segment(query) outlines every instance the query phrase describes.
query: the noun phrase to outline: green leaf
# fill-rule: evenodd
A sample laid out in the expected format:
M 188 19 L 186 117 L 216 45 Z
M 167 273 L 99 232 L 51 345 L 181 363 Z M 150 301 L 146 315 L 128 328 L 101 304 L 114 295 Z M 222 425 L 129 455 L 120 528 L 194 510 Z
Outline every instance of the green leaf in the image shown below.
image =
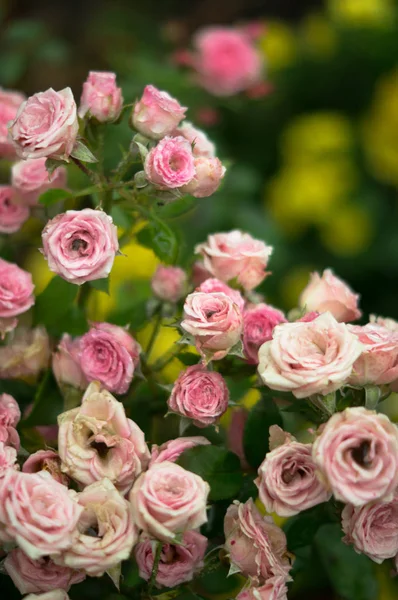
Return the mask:
M 178 360 L 184 364 L 186 366 L 191 366 L 199 363 L 200 358 L 200 355 L 192 352 L 180 352 L 177 356 Z
M 49 327 L 60 320 L 71 309 L 79 290 L 78 286 L 67 282 L 57 275 L 49 283 L 45 289 L 36 299 L 34 310 L 34 319 L 36 324 L 41 324 Z
M 55 203 L 73 196 L 68 190 L 56 188 L 54 188 L 46 191 L 40 195 L 39 199 L 39 203 L 46 206 L 49 206 Z
M 32 411 L 25 420 L 21 422 L 21 427 L 30 427 L 38 425 L 52 425 L 57 423 L 57 417 L 63 410 L 63 399 L 50 369 L 44 375 L 37 389 L 34 399 Z
M 241 472 L 239 458 L 234 454 L 220 447 L 212 446 L 199 446 L 188 450 L 181 455 L 178 462 L 184 468 L 201 476 L 204 480 L 208 482 L 211 488 L 209 498 L 214 501 L 235 497 L 238 493 L 243 482 L 243 476 Z
M 176 236 L 169 226 L 160 220 L 152 217 L 147 226 L 138 233 L 137 236 L 139 243 L 152 249 L 159 258 L 166 264 L 174 264 L 176 260 L 178 252 L 178 246 Z
M 288 519 L 283 527 L 287 538 L 287 544 L 290 551 L 294 552 L 299 548 L 312 544 L 315 535 L 321 526 L 334 521 L 331 508 L 328 503 L 323 503 L 300 513 Z
M 168 219 L 179 217 L 188 213 L 198 206 L 198 200 L 190 196 L 184 196 L 164 205 L 164 206 L 158 208 L 157 213 L 161 218 Z
M 269 450 L 269 430 L 270 426 L 276 424 L 283 428 L 283 421 L 278 408 L 271 398 L 263 396 L 259 402 L 251 409 L 244 429 L 243 442 L 245 456 L 250 465 L 256 469 L 260 466 L 266 454 Z
M 378 403 L 382 395 L 381 389 L 377 386 L 373 386 L 369 385 L 370 386 L 365 386 L 365 407 L 370 410 L 375 410 Z
M 98 162 L 98 160 L 93 154 L 89 148 L 79 140 L 78 140 L 72 150 L 71 155 L 72 157 L 77 159 L 83 162 L 94 163 Z
M 45 163 L 45 167 L 50 176 L 59 166 L 65 165 L 65 161 L 49 158 L 47 158 Z
M 93 280 L 89 282 L 89 285 L 93 288 L 97 290 L 105 293 L 109 295 L 110 293 L 109 288 L 110 282 L 109 277 L 103 279 Z
M 210 569 L 209 572 L 203 571 L 197 576 L 197 583 L 200 590 L 207 596 L 211 596 L 219 594 L 228 594 L 229 597 L 234 598 L 236 597 L 236 593 L 240 586 L 240 578 L 236 575 L 228 576 L 229 570 L 230 569 L 229 565 L 219 563 L 215 568 Z

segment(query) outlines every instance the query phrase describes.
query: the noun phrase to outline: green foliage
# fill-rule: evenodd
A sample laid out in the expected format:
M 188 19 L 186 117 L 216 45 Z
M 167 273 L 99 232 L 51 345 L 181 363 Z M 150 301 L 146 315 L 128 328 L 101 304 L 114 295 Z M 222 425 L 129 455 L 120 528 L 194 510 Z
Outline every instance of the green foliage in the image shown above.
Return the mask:
M 273 399 L 269 395 L 264 395 L 261 399 L 252 409 L 249 414 L 245 427 L 243 441 L 245 456 L 250 465 L 256 469 L 259 467 L 269 449 L 269 429 L 271 425 L 276 425 L 283 426 L 283 421 L 280 412 Z
M 72 197 L 72 193 L 64 189 L 53 188 L 46 191 L 40 195 L 39 199 L 39 203 L 45 206 L 49 206 L 67 198 Z
M 167 264 L 174 264 L 177 258 L 178 250 L 178 246 L 176 236 L 170 227 L 165 223 L 152 215 L 150 218 L 149 223 L 137 234 L 137 238 L 140 244 L 152 249 L 161 260 Z
M 93 280 L 89 282 L 89 285 L 93 288 L 97 290 L 105 293 L 108 295 L 110 294 L 109 287 L 110 283 L 109 278 Z
M 34 322 L 45 326 L 52 332 L 57 332 L 70 331 L 72 311 L 73 304 L 76 299 L 79 292 L 79 286 L 67 282 L 57 275 L 49 283 L 43 292 L 37 296 L 34 308 Z M 79 319 L 79 313 L 75 311 L 74 318 Z
M 52 425 L 57 423 L 57 417 L 63 410 L 63 399 L 50 369 L 43 376 L 41 381 L 37 388 L 33 401 L 33 407 L 31 412 L 27 418 L 23 421 L 22 426 L 31 427 L 38 425 Z

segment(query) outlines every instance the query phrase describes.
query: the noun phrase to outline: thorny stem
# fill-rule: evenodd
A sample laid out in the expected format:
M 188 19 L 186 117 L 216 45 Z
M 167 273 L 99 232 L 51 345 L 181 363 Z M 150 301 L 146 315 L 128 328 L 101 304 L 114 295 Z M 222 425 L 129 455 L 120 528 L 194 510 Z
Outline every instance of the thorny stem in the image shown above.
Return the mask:
M 156 582 L 156 579 L 158 572 L 162 549 L 162 543 L 158 541 L 156 548 L 155 556 L 154 558 L 154 562 L 151 575 L 149 582 L 149 592 L 150 594 Z
M 96 185 L 100 184 L 100 182 L 97 174 L 92 171 L 85 166 L 80 160 L 72 156 L 70 158 L 79 169 Z

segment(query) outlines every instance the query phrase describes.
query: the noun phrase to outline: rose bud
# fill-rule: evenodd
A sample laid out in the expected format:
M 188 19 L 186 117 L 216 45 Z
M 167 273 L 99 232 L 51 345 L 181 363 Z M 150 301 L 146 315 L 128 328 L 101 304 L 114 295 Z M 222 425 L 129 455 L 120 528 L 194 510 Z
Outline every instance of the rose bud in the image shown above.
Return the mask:
M 197 198 L 207 197 L 213 194 L 218 188 L 225 174 L 226 169 L 217 157 L 196 157 L 194 161 L 195 174 L 192 180 L 181 188 L 181 192 L 185 194 L 190 194 Z
M 213 158 L 215 155 L 215 147 L 204 132 L 196 128 L 189 121 L 184 121 L 175 131 L 175 135 L 184 137 L 191 145 L 194 157 L 202 157 Z
M 191 277 L 193 285 L 196 287 L 202 284 L 203 282 L 212 277 L 211 273 L 205 268 L 202 262 L 197 261 L 192 265 L 192 270 Z M 199 290 L 202 291 L 204 290 Z
M 287 595 L 286 577 L 279 575 L 268 579 L 264 585 L 258 587 L 252 586 L 241 591 L 236 598 L 236 600 L 288 600 Z
M 48 335 L 46 331 L 43 327 L 36 327 L 35 329 L 29 330 L 25 328 L 18 328 L 9 344 L 0 347 L 0 379 L 27 378 L 36 377 L 40 371 L 44 370 L 48 365 L 50 357 L 50 345 Z
M 16 192 L 11 186 L 0 185 L 0 233 L 9 234 L 13 233 L 19 230 L 29 217 L 30 213 L 29 208 L 26 207 L 17 203 Z
M 340 322 L 346 322 L 359 319 L 362 313 L 358 308 L 359 295 L 353 293 L 350 287 L 343 281 L 334 275 L 330 268 L 323 272 L 322 277 L 317 273 L 313 273 L 307 286 L 303 291 L 299 300 L 300 307 L 304 308 L 308 311 L 316 311 L 320 313 L 329 312 Z
M 16 464 L 17 458 L 17 451 L 14 447 L 6 445 L 0 441 L 0 479 L 5 475 L 7 470 L 12 469 L 19 469 L 18 465 Z M 1 438 L 1 432 L 0 435 Z
M 76 571 L 66 567 L 57 565 L 52 560 L 47 557 L 34 560 L 25 554 L 20 548 L 16 548 L 9 553 L 4 561 L 4 569 L 11 578 L 14 584 L 21 594 L 48 592 L 58 589 L 68 591 L 72 585 L 79 583 L 85 579 L 85 573 L 81 571 Z
M 186 450 L 201 445 L 209 445 L 210 443 L 207 439 L 201 436 L 193 436 L 191 437 L 183 437 L 168 441 L 161 445 L 160 447 L 154 444 L 151 449 L 151 458 L 149 464 L 149 468 L 154 464 L 166 461 L 171 462 L 176 462 L 181 454 Z
M 67 174 L 65 167 L 59 167 L 50 175 L 45 166 L 46 158 L 41 158 L 37 159 L 23 160 L 13 164 L 11 171 L 11 181 L 17 195 L 17 201 L 26 206 L 37 206 L 40 195 L 49 189 L 54 188 L 63 188 L 66 186 Z
M 280 324 L 286 322 L 284 314 L 279 310 L 267 304 L 261 303 L 243 312 L 243 343 L 245 356 L 250 364 L 259 364 L 258 351 L 262 344 L 272 339 L 273 329 Z
M 177 267 L 159 265 L 155 273 L 152 278 L 151 283 L 152 290 L 157 297 L 161 300 L 173 303 L 175 303 L 185 295 L 187 284 L 187 278 L 185 273 L 181 268 Z
M 363 352 L 354 364 L 352 373 L 349 380 L 350 385 L 361 386 L 369 384 L 376 385 L 381 385 L 390 383 L 398 379 L 398 331 L 392 331 L 380 325 L 375 325 L 370 323 L 364 326 L 348 326 L 349 330 L 356 335 L 363 346 Z
M 76 105 L 71 89 L 69 87 L 57 92 L 51 88 L 46 91 L 35 94 L 20 105 L 16 116 L 9 126 L 9 133 L 17 154 L 21 158 L 25 159 L 46 157 L 61 160 L 67 160 L 75 144 L 78 132 L 78 123 Z
M 8 123 L 16 118 L 19 106 L 25 101 L 25 96 L 18 92 L 5 90 L 0 87 L 0 157 L 12 159 L 15 157 L 15 150 L 13 145 L 8 136 Z
M 52 369 L 58 384 L 61 388 L 65 385 L 69 385 L 75 388 L 82 389 L 86 389 L 87 385 L 87 380 L 83 372 L 80 362 L 80 338 L 72 339 L 68 334 L 64 334 L 57 348 L 52 357 Z
M 319 470 L 319 475 L 324 483 L 333 493 L 336 499 L 356 506 L 360 506 L 376 500 L 385 502 L 391 500 L 398 483 L 398 429 L 384 414 L 377 414 L 362 407 L 354 407 L 333 415 L 326 424 L 313 446 L 313 458 Z
M 229 392 L 224 379 L 220 374 L 214 371 L 210 371 L 199 363 L 198 365 L 189 366 L 186 370 L 181 372 L 176 381 L 168 401 L 168 406 L 170 411 L 193 420 L 194 424 L 198 427 L 204 427 L 216 423 L 219 419 L 226 411 L 228 407 L 229 397 Z
M 258 373 L 265 384 L 272 389 L 280 391 L 291 391 L 296 398 L 305 398 L 313 394 L 320 394 L 325 395 L 338 389 L 346 383 L 352 371 L 353 365 L 362 351 L 362 346 L 355 335 L 351 333 L 345 323 L 338 323 L 330 313 L 324 313 L 312 322 L 302 322 L 286 323 L 276 326 L 273 332 L 273 339 L 260 346 Z
M 22 314 L 31 308 L 35 302 L 34 293 L 34 287 L 31 274 L 21 269 L 15 264 L 6 261 L 0 258 L 0 318 L 7 319 Z
M 202 356 L 217 360 L 224 358 L 228 353 L 239 341 L 241 335 L 243 324 L 242 314 L 238 307 L 229 296 L 221 292 L 210 293 L 195 292 L 187 296 L 184 306 L 184 318 L 180 326 L 189 334 L 194 336 L 196 347 Z
M 163 544 L 156 576 L 156 587 L 164 586 L 170 588 L 192 580 L 197 572 L 204 566 L 204 559 L 207 543 L 207 538 L 196 531 L 188 531 L 183 534 L 181 544 Z M 134 550 L 135 557 L 139 570 L 140 577 L 149 582 L 153 569 L 154 561 L 153 541 L 145 536 L 136 546 Z
M 79 211 L 71 210 L 58 215 L 47 223 L 42 233 L 43 253 L 48 262 L 49 269 L 70 282 L 80 285 L 88 281 L 105 278 L 109 275 L 112 268 L 115 256 L 118 252 L 119 248 L 117 236 L 117 228 L 113 223 L 112 218 L 103 211 L 87 208 Z
M 47 592 L 43 594 L 35 595 L 37 594 L 30 594 L 23 599 L 26 600 L 70 600 L 68 593 L 61 589 L 55 589 L 55 590 Z
M 204 267 L 216 277 L 227 283 L 236 278 L 239 284 L 246 290 L 251 290 L 259 285 L 267 275 L 265 269 L 273 249 L 265 243 L 237 230 L 226 233 L 219 233 L 208 236 L 207 241 L 196 246 L 195 253 L 204 256 Z
M 206 293 L 222 292 L 231 298 L 233 301 L 239 308 L 243 313 L 245 305 L 245 300 L 239 291 L 232 288 L 223 282 L 215 278 L 207 278 L 197 287 L 196 291 Z
M 55 480 L 68 487 L 69 479 L 61 470 L 61 461 L 58 454 L 52 450 L 39 450 L 29 456 L 23 465 L 22 472 L 27 473 L 36 473 L 42 471 L 48 472 Z
M 135 521 L 138 527 L 158 540 L 172 542 L 177 535 L 199 527 L 207 521 L 206 507 L 209 485 L 199 476 L 186 470 L 174 463 L 165 461 L 153 465 L 137 479 L 129 495 Z
M 172 133 L 184 117 L 187 108 L 181 106 L 178 101 L 170 96 L 167 92 L 161 91 L 151 85 L 147 85 L 144 89 L 142 98 L 135 104 L 132 116 L 132 122 L 135 129 L 145 136 L 157 140 L 159 140 Z
M 191 147 L 185 138 L 180 136 L 176 137 L 165 137 L 153 148 L 149 152 L 145 160 L 144 168 L 146 176 L 149 182 L 159 189 L 163 190 L 179 188 L 191 181 L 195 175 L 194 159 Z
M 106 390 L 101 390 L 100 383 L 96 382 L 90 384 L 83 397 L 81 406 L 61 414 L 58 418 L 59 427 L 58 450 L 62 463 L 62 471 L 83 485 L 88 485 L 106 477 L 123 493 L 127 492 L 142 470 L 146 468 L 150 457 L 143 431 L 131 420 L 126 418 L 123 405 L 119 402 Z
M 116 84 L 116 74 L 111 72 L 102 72 L 90 71 L 87 79 L 83 85 L 83 89 L 78 113 L 80 118 L 84 118 L 87 114 L 102 123 L 114 121 L 118 118 L 121 112 L 123 104 L 122 90 Z

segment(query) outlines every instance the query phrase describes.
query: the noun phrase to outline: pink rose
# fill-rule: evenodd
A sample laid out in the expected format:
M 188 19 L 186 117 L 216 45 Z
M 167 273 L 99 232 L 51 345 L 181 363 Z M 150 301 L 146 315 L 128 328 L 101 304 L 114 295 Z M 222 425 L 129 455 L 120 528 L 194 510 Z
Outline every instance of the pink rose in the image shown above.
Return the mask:
M 80 338 L 72 339 L 68 334 L 64 334 L 61 339 L 56 351 L 52 356 L 52 370 L 59 386 L 69 385 L 79 389 L 85 389 L 87 386 L 87 380 L 83 372 L 80 362 Z
M 217 157 L 205 157 L 201 156 L 194 159 L 195 174 L 192 180 L 181 188 L 182 193 L 191 195 L 197 198 L 207 197 L 213 194 L 218 188 L 225 174 L 226 169 Z
M 208 27 L 199 31 L 194 38 L 194 45 L 196 50 L 194 58 L 194 65 L 197 71 L 200 84 L 211 93 L 218 96 L 229 96 L 241 92 L 260 80 L 263 66 L 261 56 L 253 44 L 249 36 L 237 29 L 225 27 Z
M 215 278 L 207 278 L 197 287 L 196 291 L 206 293 L 222 292 L 231 298 L 238 307 L 243 312 L 245 305 L 245 300 L 242 295 L 239 291 L 232 288 L 223 282 Z
M 318 467 L 321 479 L 331 490 L 337 499 L 355 506 L 361 506 L 369 502 L 379 500 L 388 501 L 392 499 L 394 491 L 398 483 L 398 429 L 384 414 L 377 414 L 362 407 L 354 407 L 333 415 L 326 424 L 313 446 L 313 458 Z
M 258 364 L 258 352 L 261 345 L 266 342 L 272 339 L 273 329 L 280 324 L 286 322 L 286 318 L 282 312 L 267 304 L 261 303 L 246 310 L 243 314 L 243 342 L 245 355 L 250 364 Z
M 132 118 L 133 126 L 144 136 L 154 139 L 159 140 L 168 135 L 170 135 L 183 119 L 187 108 L 181 106 L 178 101 L 170 96 L 167 92 L 161 91 L 151 85 L 147 85 L 144 89 L 142 98 L 135 104 Z
M 25 159 L 45 157 L 62 160 L 67 160 L 75 144 L 78 132 L 78 121 L 75 101 L 71 89 L 67 88 L 57 92 L 51 88 L 46 91 L 35 94 L 20 105 L 16 116 L 9 126 L 9 132 L 17 154 L 21 158 Z
M 18 450 L 20 445 L 19 436 L 16 430 L 16 427 L 21 417 L 19 406 L 15 399 L 9 394 L 4 393 L 0 395 L 0 443 L 6 446 L 12 446 Z M 2 457 L 0 460 L 3 470 L 9 463 L 13 458 L 14 454 L 5 448 L 1 453 Z
M 236 278 L 239 284 L 248 291 L 259 285 L 267 275 L 265 269 L 273 248 L 236 229 L 228 233 L 219 233 L 208 236 L 207 241 L 196 246 L 195 253 L 200 253 L 204 258 L 204 267 L 216 277 L 226 282 Z
M 187 278 L 185 273 L 181 268 L 177 267 L 159 265 L 155 273 L 152 278 L 151 283 L 152 290 L 157 297 L 162 300 L 174 303 L 181 299 L 186 292 L 187 282 Z
M 192 267 L 192 272 L 191 277 L 193 285 L 196 287 L 200 285 L 207 279 L 212 277 L 211 273 L 205 268 L 202 262 L 196 261 Z
M 398 379 L 398 331 L 393 331 L 383 326 L 370 323 L 364 326 L 348 326 L 350 331 L 356 335 L 363 346 L 363 352 L 354 364 L 352 373 L 349 380 L 350 384 L 360 386 L 370 384 L 377 385 L 388 384 Z
M 166 136 L 153 148 L 149 152 L 145 160 L 144 168 L 147 179 L 156 187 L 163 190 L 178 188 L 190 182 L 195 177 L 195 170 L 194 159 L 191 147 L 188 141 L 181 136 L 175 137 L 168 137 Z
M 183 437 L 168 441 L 161 445 L 160 447 L 154 444 L 151 449 L 151 457 L 149 467 L 150 467 L 154 464 L 166 461 L 171 462 L 176 462 L 182 453 L 186 450 L 197 446 L 198 445 L 209 445 L 210 443 L 207 439 L 201 436 L 194 436 L 190 437 Z
M 49 555 L 56 555 L 68 548 L 74 543 L 76 526 L 80 515 L 83 509 L 78 504 L 75 497 L 76 493 L 54 480 L 49 473 L 43 472 L 33 474 L 29 473 L 23 473 L 10 469 L 0 481 L 0 523 L 4 528 L 5 534 L 10 536 L 30 558 L 36 559 Z
M 174 131 L 175 135 L 183 136 L 193 147 L 193 153 L 194 157 L 204 157 L 211 158 L 215 157 L 215 147 L 204 132 L 196 128 L 189 121 L 185 121 Z
M 0 233 L 10 234 L 18 231 L 30 216 L 29 208 L 26 207 L 17 203 L 16 193 L 12 186 L 0 185 Z
M 103 211 L 87 208 L 79 211 L 71 210 L 57 216 L 48 222 L 42 233 L 43 253 L 48 262 L 49 269 L 68 281 L 79 285 L 92 280 L 106 278 L 111 271 L 115 256 L 118 252 L 117 228 L 113 225 L 112 218 Z
M 244 451 L 243 440 L 244 431 L 249 412 L 244 408 L 238 407 L 233 409 L 231 417 L 231 421 L 227 431 L 227 447 L 239 457 L 242 469 L 245 471 L 251 469 L 246 459 Z
M 268 579 L 264 585 L 258 587 L 252 586 L 241 591 L 235 600 L 287 600 L 287 589 L 285 576 L 275 576 Z
M 196 531 L 186 531 L 182 537 L 182 543 L 174 545 L 169 543 L 163 544 L 156 579 L 156 583 L 157 587 L 165 586 L 170 588 L 192 580 L 197 572 L 204 566 L 204 559 L 207 543 L 207 538 Z M 139 568 L 139 575 L 147 581 L 151 578 L 154 562 L 154 552 L 152 547 L 153 543 L 149 538 L 145 538 L 137 544 L 134 550 L 136 562 Z
M 37 594 L 30 594 L 23 599 L 26 600 L 70 600 L 68 595 L 64 590 L 60 589 L 55 589 L 57 590 L 50 591 L 43 594 L 35 595 Z
M 4 476 L 9 469 L 19 469 L 18 465 L 16 464 L 17 458 L 17 450 L 13 447 L 5 445 L 3 442 L 0 442 L 0 479 Z
M 14 158 L 15 153 L 14 147 L 8 136 L 8 123 L 16 117 L 18 109 L 21 104 L 25 100 L 25 96 L 19 92 L 9 91 L 0 88 L 0 157 L 10 158 Z
M 231 298 L 224 293 L 220 292 L 211 293 L 195 292 L 187 296 L 184 306 L 184 318 L 180 326 L 189 334 L 194 336 L 196 348 L 204 357 L 208 356 L 215 360 L 223 359 L 228 353 L 239 341 L 242 332 L 243 320 L 242 314 L 239 308 Z
M 317 273 L 313 273 L 307 286 L 303 291 L 299 299 L 300 306 L 308 311 L 329 312 L 334 316 L 337 321 L 346 322 L 359 319 L 362 313 L 358 308 L 359 295 L 353 293 L 350 287 L 343 281 L 334 275 L 330 268 L 323 272 L 322 277 Z
M 348 327 L 343 323 L 338 323 L 330 313 L 324 313 L 311 322 L 302 322 L 286 323 L 276 326 L 273 332 L 273 339 L 260 346 L 258 372 L 264 383 L 272 389 L 282 391 L 291 391 L 296 398 L 305 398 L 313 394 L 320 394 L 325 395 L 338 389 L 346 384 L 352 371 L 353 365 L 362 352 L 362 346 L 355 335 L 349 331 Z
M 143 431 L 131 420 L 126 418 L 124 407 L 107 390 L 101 390 L 100 383 L 96 382 L 90 384 L 83 397 L 81 406 L 61 414 L 58 418 L 59 427 L 58 450 L 62 463 L 62 470 L 82 485 L 88 485 L 106 477 L 123 493 L 127 492 L 136 478 L 147 465 L 150 457 Z
M 78 113 L 80 118 L 84 118 L 87 113 L 92 117 L 96 118 L 99 122 L 103 123 L 116 120 L 119 116 L 121 112 L 123 104 L 122 90 L 116 84 L 116 74 L 111 72 L 102 72 L 90 71 L 87 79 L 83 84 L 83 89 Z
M 139 360 L 139 346 L 129 333 L 122 328 L 108 323 L 93 323 L 91 329 L 81 338 L 79 348 L 79 360 L 84 375 L 87 381 L 98 381 L 108 390 L 122 395 L 127 392 L 133 377 L 135 368 Z
M 382 326 L 390 330 L 391 331 L 398 331 L 398 322 L 391 318 L 387 318 L 379 316 L 374 315 L 372 314 L 369 319 L 371 324 L 374 324 Z
M 40 195 L 49 189 L 54 188 L 63 188 L 66 186 L 67 174 L 65 167 L 57 167 L 50 176 L 45 166 L 46 158 L 40 158 L 38 159 L 22 160 L 13 165 L 11 171 L 11 180 L 17 194 L 20 203 L 27 206 L 36 206 Z
M 0 258 L 0 318 L 6 318 L 13 317 L 22 314 L 31 308 L 35 302 L 34 295 L 34 287 L 31 274 L 21 269 L 15 264 L 6 261 Z
M 299 322 L 310 322 L 314 320 L 319 316 L 320 316 L 320 313 L 316 311 L 311 311 L 313 312 L 308 312 L 298 319 L 296 320 Z
M 204 427 L 216 423 L 219 419 L 226 411 L 228 407 L 229 397 L 229 392 L 224 379 L 218 372 L 206 370 L 208 369 L 201 364 L 190 366 L 185 370 L 181 372 L 176 381 L 168 401 L 168 406 L 170 411 L 193 420 L 194 424 L 198 427 Z
M 85 574 L 81 571 L 75 571 L 70 568 L 56 565 L 53 561 L 47 557 L 34 560 L 24 553 L 20 548 L 16 548 L 9 553 L 4 562 L 4 568 L 21 594 L 48 592 L 58 588 L 63 590 L 68 591 L 72 585 L 79 583 L 85 579 Z
M 22 472 L 27 473 L 36 473 L 42 471 L 48 472 L 55 480 L 68 487 L 69 479 L 61 470 L 61 461 L 57 452 L 50 450 L 39 450 L 29 456 L 23 465 Z
M 176 535 L 199 527 L 207 521 L 206 510 L 207 497 L 209 492 L 209 485 L 199 476 L 182 468 L 174 463 L 165 461 L 153 465 L 144 473 L 136 481 L 130 493 L 130 500 L 134 517 L 138 527 L 159 540 L 172 543 Z
M 48 335 L 45 329 L 41 327 L 37 327 L 34 329 L 18 328 L 10 342 L 4 346 L 0 346 L 0 379 L 33 377 L 37 376 L 40 371 L 48 367 L 50 356 L 50 348 Z

